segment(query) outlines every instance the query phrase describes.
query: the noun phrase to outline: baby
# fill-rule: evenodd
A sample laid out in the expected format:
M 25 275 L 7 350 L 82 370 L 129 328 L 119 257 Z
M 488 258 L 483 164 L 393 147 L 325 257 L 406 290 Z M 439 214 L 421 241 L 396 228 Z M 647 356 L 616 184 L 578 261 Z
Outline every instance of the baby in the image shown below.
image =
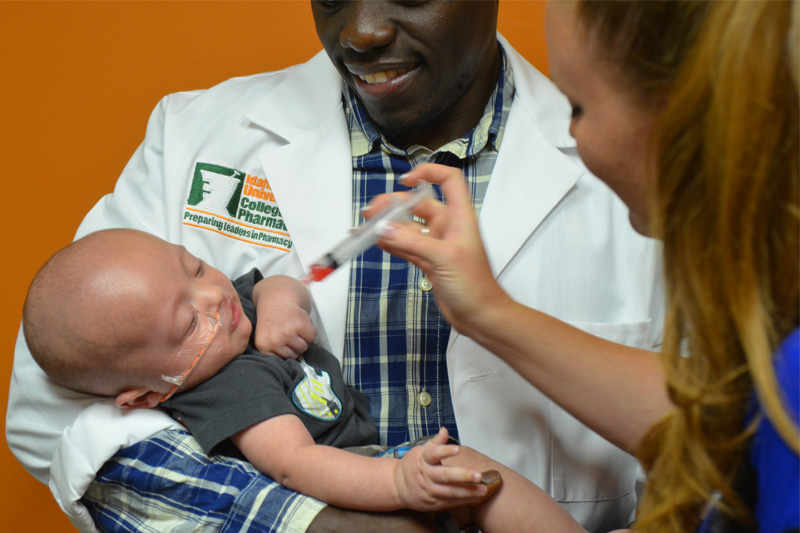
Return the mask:
M 86 393 L 111 397 L 121 409 L 161 407 L 187 427 L 206 452 L 242 456 L 262 472 L 291 489 L 340 507 L 368 511 L 388 511 L 408 508 L 423 511 L 449 510 L 460 527 L 476 522 L 483 531 L 547 531 L 548 518 L 563 519 L 561 508 L 528 480 L 469 448 L 449 444 L 446 428 L 422 445 L 398 446 L 377 456 L 377 432 L 363 394 L 345 385 L 338 360 L 313 342 L 317 334 L 310 317 L 312 301 L 307 289 L 293 277 L 281 276 L 263 278 L 256 269 L 232 282 L 221 272 L 192 255 L 184 248 L 135 230 L 105 230 L 82 238 L 55 254 L 38 272 L 28 292 L 23 319 L 25 338 L 36 361 L 55 383 Z M 542 514 L 533 513 L 535 501 L 542 505 Z

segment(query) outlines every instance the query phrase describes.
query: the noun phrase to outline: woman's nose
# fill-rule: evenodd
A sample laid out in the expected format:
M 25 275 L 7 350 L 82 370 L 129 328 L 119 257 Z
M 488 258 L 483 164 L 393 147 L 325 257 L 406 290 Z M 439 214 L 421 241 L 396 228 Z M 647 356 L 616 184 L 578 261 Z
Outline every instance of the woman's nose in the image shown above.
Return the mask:
M 348 3 L 348 15 L 339 37 L 340 45 L 345 48 L 349 48 L 362 53 L 368 52 L 374 49 L 388 45 L 394 39 L 394 28 L 390 19 L 386 14 L 387 7 L 384 2 L 372 0 L 355 0 Z

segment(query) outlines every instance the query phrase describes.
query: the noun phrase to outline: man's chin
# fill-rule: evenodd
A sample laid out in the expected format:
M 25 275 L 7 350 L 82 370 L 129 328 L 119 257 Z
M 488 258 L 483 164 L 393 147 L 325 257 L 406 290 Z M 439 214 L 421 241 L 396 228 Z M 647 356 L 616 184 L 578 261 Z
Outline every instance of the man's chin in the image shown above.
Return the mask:
M 431 133 L 430 129 L 434 127 L 434 117 L 426 115 L 417 118 L 395 117 L 380 122 L 373 120 L 379 126 L 381 134 L 393 144 L 401 148 L 416 144 L 424 144 L 423 140 Z M 439 147 L 429 147 L 427 148 L 434 149 Z

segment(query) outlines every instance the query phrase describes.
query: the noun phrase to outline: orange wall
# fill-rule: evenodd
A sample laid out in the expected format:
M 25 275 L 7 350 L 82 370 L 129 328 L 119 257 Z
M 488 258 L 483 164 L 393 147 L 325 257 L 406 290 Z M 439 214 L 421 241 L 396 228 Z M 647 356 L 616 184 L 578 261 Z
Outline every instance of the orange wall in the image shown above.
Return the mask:
M 174 91 L 205 88 L 230 77 L 279 68 L 307 60 L 319 49 L 307 0 L 274 0 L 262 2 L 240 1 L 49 2 L 33 1 L 0 1 L 0 89 L 3 135 L 0 147 L 0 160 L 6 191 L 3 211 L 7 220 L 1 237 L 5 260 L 2 293 L 6 295 L 0 323 L 0 383 L 8 384 L 16 335 L 27 285 L 39 266 L 56 250 L 70 241 L 82 217 L 102 195 L 111 192 L 117 176 L 143 136 L 147 118 L 160 97 Z M 0 471 L 4 473 L 0 496 L 0 520 L 4 531 L 71 531 L 46 487 L 31 478 L 3 445 L 0 450 Z M 528 58 L 546 72 L 542 26 L 544 6 L 539 1 L 501 0 L 500 30 Z M 2 413 L 7 409 L 7 394 L 3 394 Z

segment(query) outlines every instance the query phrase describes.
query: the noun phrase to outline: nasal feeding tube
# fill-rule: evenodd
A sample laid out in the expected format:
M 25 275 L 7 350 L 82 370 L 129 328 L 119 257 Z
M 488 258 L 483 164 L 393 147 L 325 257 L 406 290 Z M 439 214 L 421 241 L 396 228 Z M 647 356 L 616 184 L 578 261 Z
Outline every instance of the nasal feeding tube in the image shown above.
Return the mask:
M 390 222 L 399 222 L 410 219 L 411 212 L 416 205 L 426 198 L 434 198 L 433 189 L 429 183 L 421 181 L 419 185 L 412 189 L 407 199 L 401 200 L 392 195 L 392 203 L 372 219 L 352 231 L 350 235 L 312 264 L 309 273 L 301 283 L 308 284 L 315 281 L 321 281 L 345 263 L 356 257 L 375 244 L 380 238 L 383 232 Z
M 182 346 L 178 354 L 180 356 L 186 354 L 195 356 L 190 365 L 183 374 L 176 376 L 161 375 L 161 379 L 173 385 L 173 387 L 159 402 L 163 402 L 170 398 L 184 383 L 203 355 L 214 339 L 220 327 L 220 314 L 218 310 L 214 315 L 207 313 L 201 313 L 196 320 L 200 321 L 195 333 L 185 346 Z

